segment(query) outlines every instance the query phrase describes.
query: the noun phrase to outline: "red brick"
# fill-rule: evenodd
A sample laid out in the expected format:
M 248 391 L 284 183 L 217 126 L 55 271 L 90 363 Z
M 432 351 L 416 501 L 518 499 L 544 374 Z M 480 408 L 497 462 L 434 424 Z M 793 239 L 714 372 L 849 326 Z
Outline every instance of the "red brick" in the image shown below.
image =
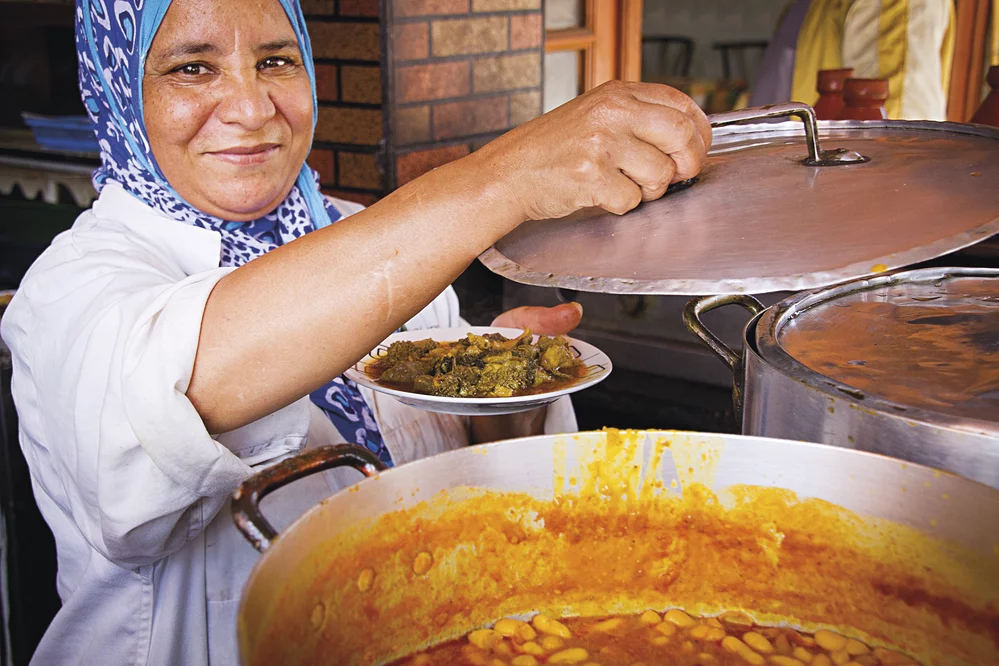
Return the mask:
M 380 25 L 375 23 L 341 22 L 313 21 L 308 23 L 308 28 L 315 58 L 324 58 L 378 61 L 380 56 Z
M 541 115 L 541 95 L 540 91 L 535 91 L 511 95 L 511 123 L 514 127 Z
M 353 187 L 365 189 L 382 189 L 383 185 L 382 175 L 378 168 L 376 156 L 370 153 L 339 152 L 338 156 L 339 164 L 338 185 L 342 187 Z
M 514 50 L 540 47 L 542 43 L 542 16 L 539 12 L 535 14 L 515 15 L 510 17 L 510 48 Z
M 341 16 L 348 16 L 377 17 L 379 14 L 379 0 L 340 0 L 339 7 Z
M 396 61 L 415 60 L 421 60 L 429 57 L 429 25 L 423 21 L 415 23 L 399 23 L 394 25 L 392 29 L 392 37 L 393 57 Z
M 337 83 L 338 73 L 336 65 L 326 64 L 316 64 L 315 69 L 317 96 L 319 100 L 328 101 L 338 101 Z
M 309 166 L 318 172 L 322 183 L 333 183 L 335 179 L 334 170 L 334 155 L 333 150 L 313 148 L 307 159 Z
M 379 104 L 382 96 L 381 79 L 381 69 L 377 66 L 361 66 L 343 65 L 340 73 L 341 77 L 342 99 L 346 102 L 353 102 Z
M 397 156 L 396 167 L 397 184 L 400 186 L 412 180 L 437 167 L 465 156 L 470 152 L 466 144 L 457 145 L 414 152 Z
M 430 128 L 430 111 L 427 105 L 412 107 L 397 107 L 392 115 L 394 138 L 398 145 L 402 145 L 429 142 L 431 137 Z
M 458 14 L 469 13 L 469 0 L 394 0 L 394 17 L 424 16 Z
M 537 87 L 541 85 L 541 73 L 542 55 L 540 51 L 528 51 L 515 54 L 489 58 L 482 58 L 475 61 L 473 68 L 473 86 L 475 92 L 497 92 L 503 90 L 508 90 Z
M 487 133 L 509 128 L 508 97 L 498 97 L 441 104 L 433 108 L 433 132 L 435 140 L 439 140 Z
M 470 93 L 470 83 L 469 64 L 466 60 L 442 63 L 398 67 L 396 71 L 396 102 L 401 104 L 411 102 L 424 101 L 464 96 Z
M 365 206 L 370 206 L 379 199 L 378 195 L 365 193 L 349 192 L 335 189 L 325 188 L 322 190 L 323 194 L 340 199 L 356 202 Z
M 501 11 L 531 9 L 541 9 L 541 0 L 473 0 L 473 10 L 476 12 Z
M 344 143 L 370 145 L 377 145 L 383 136 L 382 117 L 382 110 L 330 107 L 320 107 L 314 139 L 334 143 Z
M 301 0 L 301 7 L 304 15 L 333 15 L 335 12 L 335 4 L 334 0 Z
M 436 20 L 432 22 L 431 32 L 433 45 L 432 52 L 435 57 L 440 57 L 506 51 L 508 42 L 508 19 L 504 16 L 492 16 L 483 18 L 471 18 L 448 20 Z

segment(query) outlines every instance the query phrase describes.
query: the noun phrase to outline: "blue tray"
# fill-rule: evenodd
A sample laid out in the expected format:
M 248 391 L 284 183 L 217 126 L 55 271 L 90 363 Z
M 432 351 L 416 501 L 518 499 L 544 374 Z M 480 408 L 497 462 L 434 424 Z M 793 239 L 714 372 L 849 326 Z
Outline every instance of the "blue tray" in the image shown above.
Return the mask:
M 43 147 L 52 150 L 86 153 L 96 153 L 100 151 L 94 131 L 94 126 L 88 116 L 46 116 L 24 112 L 22 116 L 25 122 L 31 129 L 37 143 Z

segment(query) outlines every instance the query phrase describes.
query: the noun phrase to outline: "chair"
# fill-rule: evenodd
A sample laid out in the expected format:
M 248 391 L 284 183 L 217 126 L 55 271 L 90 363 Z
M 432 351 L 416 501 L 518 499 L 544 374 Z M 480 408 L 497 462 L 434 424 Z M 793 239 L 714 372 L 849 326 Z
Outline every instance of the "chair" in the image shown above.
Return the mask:
M 743 41 L 717 42 L 712 47 L 721 53 L 723 78 L 727 80 L 740 79 L 745 81 L 750 88 L 755 81 L 760 61 L 768 45 L 768 41 L 764 40 L 741 40 Z
M 642 37 L 642 79 L 652 81 L 675 78 L 688 78 L 695 45 L 691 38 L 682 36 L 662 35 L 651 35 Z

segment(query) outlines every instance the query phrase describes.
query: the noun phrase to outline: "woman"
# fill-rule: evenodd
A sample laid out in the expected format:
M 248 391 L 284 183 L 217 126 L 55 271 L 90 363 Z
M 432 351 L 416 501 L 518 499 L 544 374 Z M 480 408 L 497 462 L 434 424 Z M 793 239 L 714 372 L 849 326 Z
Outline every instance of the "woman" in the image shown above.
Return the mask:
M 618 84 L 591 93 L 402 188 L 367 210 L 354 213 L 320 195 L 313 172 L 304 166 L 316 117 L 311 50 L 296 0 L 148 0 L 131 3 L 81 0 L 77 9 L 81 91 L 101 143 L 100 198 L 36 261 L 7 311 L 2 332 L 14 355 L 14 390 L 25 451 L 40 508 L 56 536 L 59 554 L 58 588 L 64 604 L 35 655 L 35 663 L 174 664 L 235 663 L 235 615 L 241 589 L 256 556 L 231 527 L 226 498 L 255 467 L 332 440 L 362 443 L 393 464 L 498 435 L 539 432 L 546 417 L 552 430 L 573 427 L 571 412 L 472 424 L 404 408 L 364 392 L 338 375 L 397 328 L 458 324 L 457 305 L 448 285 L 483 249 L 527 219 L 558 217 L 594 204 L 620 214 L 698 171 L 711 138 L 707 122 L 691 101 L 669 88 Z M 323 474 L 294 484 L 266 502 L 264 508 L 279 524 L 353 479 Z M 514 311 L 496 321 L 554 332 L 569 331 L 580 320 L 578 305 Z

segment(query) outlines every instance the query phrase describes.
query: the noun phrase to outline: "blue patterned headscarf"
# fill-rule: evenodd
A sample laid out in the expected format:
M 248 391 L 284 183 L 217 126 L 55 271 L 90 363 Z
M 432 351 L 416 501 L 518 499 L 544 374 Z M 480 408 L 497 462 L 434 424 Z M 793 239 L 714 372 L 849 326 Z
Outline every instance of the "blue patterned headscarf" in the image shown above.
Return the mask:
M 145 132 L 142 89 L 145 60 L 155 35 L 170 4 L 170 0 L 76 0 L 76 40 L 79 65 L 79 81 L 83 102 L 94 125 L 100 149 L 102 166 L 94 173 L 94 184 L 99 192 L 108 181 L 118 182 L 129 193 L 174 220 L 220 232 L 222 239 L 221 266 L 239 266 L 305 234 L 339 220 L 340 212 L 320 193 L 318 175 L 304 163 L 293 188 L 277 209 L 251 222 L 230 222 L 202 212 L 184 201 L 164 178 L 154 158 Z M 356 385 L 346 377 L 340 377 L 311 395 L 311 399 L 322 408 L 347 441 L 364 445 L 390 465 L 391 460 L 371 411 Z M 313 98 L 313 124 L 318 116 L 311 44 L 298 0 L 279 0 L 295 32 L 310 81 Z

